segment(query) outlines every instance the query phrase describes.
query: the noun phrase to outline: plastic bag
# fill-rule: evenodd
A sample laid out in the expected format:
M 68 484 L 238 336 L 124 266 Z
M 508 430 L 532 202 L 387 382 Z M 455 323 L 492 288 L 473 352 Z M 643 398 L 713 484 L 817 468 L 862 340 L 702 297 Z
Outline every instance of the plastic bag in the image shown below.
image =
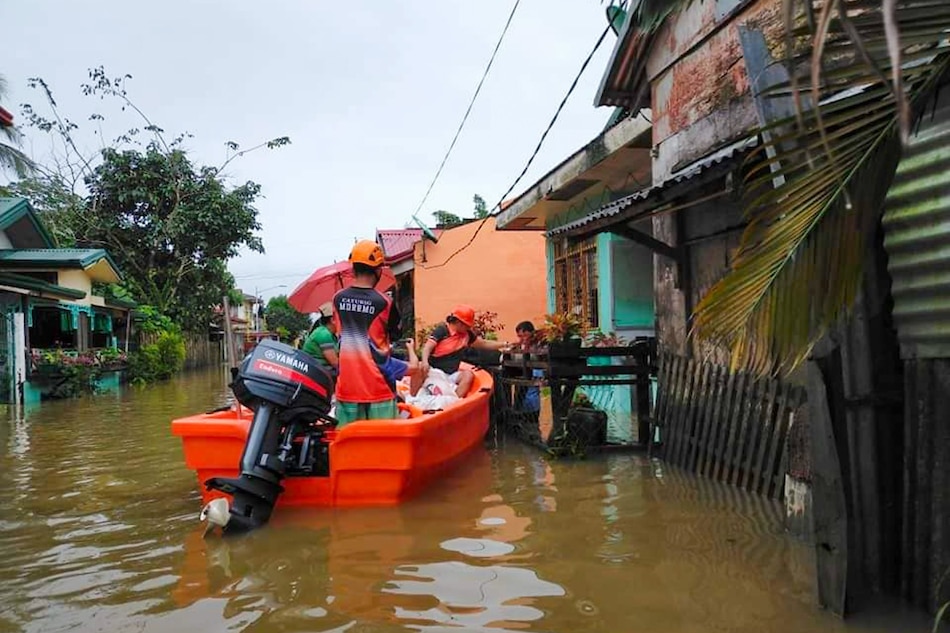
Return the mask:
M 416 396 L 406 395 L 406 402 L 426 411 L 443 409 L 460 400 L 456 393 L 456 385 L 450 376 L 438 369 L 432 368 Z

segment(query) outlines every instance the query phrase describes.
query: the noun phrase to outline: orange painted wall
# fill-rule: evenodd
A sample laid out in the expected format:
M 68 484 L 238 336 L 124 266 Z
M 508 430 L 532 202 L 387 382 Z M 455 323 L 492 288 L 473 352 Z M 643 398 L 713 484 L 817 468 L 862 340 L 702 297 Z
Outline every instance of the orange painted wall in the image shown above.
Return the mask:
M 433 267 L 444 262 L 470 240 L 481 222 L 477 221 L 441 232 L 438 244 L 417 242 L 415 246 L 415 292 L 414 296 L 416 329 L 442 321 L 455 303 L 467 303 L 479 311 L 496 311 L 504 328 L 498 335 L 501 340 L 512 341 L 516 339 L 514 329 L 518 322 L 531 319 L 539 327 L 546 312 L 546 258 L 543 231 L 495 231 L 495 218 L 489 218 L 470 245 L 453 257 L 445 266 Z

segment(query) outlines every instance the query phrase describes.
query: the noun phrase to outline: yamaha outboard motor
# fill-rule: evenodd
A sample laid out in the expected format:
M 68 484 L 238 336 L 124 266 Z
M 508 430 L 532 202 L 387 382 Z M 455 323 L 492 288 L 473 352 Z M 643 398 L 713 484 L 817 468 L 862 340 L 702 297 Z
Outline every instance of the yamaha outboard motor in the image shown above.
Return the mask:
M 329 476 L 328 442 L 322 441 L 325 430 L 337 424 L 329 415 L 334 384 L 333 377 L 310 356 L 290 346 L 271 340 L 262 340 L 233 372 L 232 389 L 239 403 L 255 411 L 240 463 L 241 474 L 236 478 L 215 477 L 205 481 L 205 487 L 232 495 L 233 501 L 227 514 L 223 514 L 222 500 L 217 500 L 204 509 L 201 516 L 207 518 L 209 507 L 226 533 L 247 531 L 262 526 L 268 521 L 282 489 L 281 482 L 286 475 Z

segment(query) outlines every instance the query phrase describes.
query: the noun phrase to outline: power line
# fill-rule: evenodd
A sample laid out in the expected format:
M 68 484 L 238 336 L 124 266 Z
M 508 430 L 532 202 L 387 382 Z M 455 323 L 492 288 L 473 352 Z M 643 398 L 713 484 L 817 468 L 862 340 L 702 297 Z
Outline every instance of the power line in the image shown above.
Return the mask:
M 593 48 L 586 58 L 544 132 L 543 132 L 537 145 L 521 172 L 492 209 L 491 213 L 482 220 L 469 240 L 441 263 L 423 267 L 428 268 L 436 268 L 444 266 L 456 256 L 472 244 L 480 231 L 489 218 L 497 216 L 503 203 L 525 175 L 539 152 L 548 134 L 553 127 L 567 101 L 574 90 L 587 67 L 611 29 L 609 24 L 596 42 Z
M 483 85 L 484 82 L 495 59 L 497 53 L 511 23 L 520 2 L 520 0 L 515 0 L 512 8 L 500 37 L 497 42 L 486 67 L 469 104 L 448 149 L 416 210 L 415 215 L 418 215 L 421 209 L 425 203 L 441 173 L 457 141 Z

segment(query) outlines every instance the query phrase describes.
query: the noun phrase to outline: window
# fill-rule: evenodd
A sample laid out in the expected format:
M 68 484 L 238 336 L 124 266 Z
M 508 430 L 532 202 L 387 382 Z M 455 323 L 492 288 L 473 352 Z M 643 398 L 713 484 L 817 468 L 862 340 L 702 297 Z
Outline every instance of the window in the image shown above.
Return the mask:
M 598 288 L 597 253 L 596 236 L 577 242 L 561 240 L 555 243 L 554 254 L 555 296 L 555 308 L 557 312 L 571 313 L 579 315 L 586 329 L 593 329 L 599 327 L 598 303 L 599 299 Z

